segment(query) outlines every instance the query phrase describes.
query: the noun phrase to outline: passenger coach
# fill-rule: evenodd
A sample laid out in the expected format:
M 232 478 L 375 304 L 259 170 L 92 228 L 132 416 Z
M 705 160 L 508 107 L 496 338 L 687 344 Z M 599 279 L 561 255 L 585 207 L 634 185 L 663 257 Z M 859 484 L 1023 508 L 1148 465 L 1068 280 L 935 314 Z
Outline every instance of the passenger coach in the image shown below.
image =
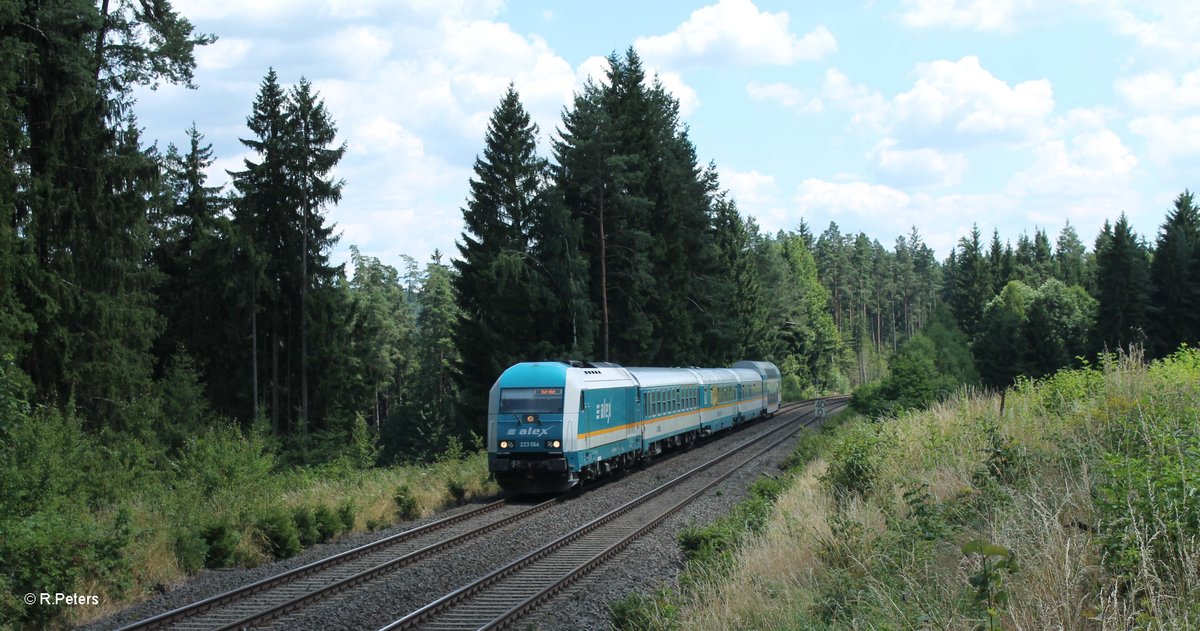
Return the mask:
M 517 364 L 504 371 L 491 390 L 488 411 L 488 436 L 489 468 L 503 488 L 518 493 L 559 492 L 606 473 L 646 460 L 670 447 L 682 445 L 753 419 L 772 415 L 780 408 L 780 372 L 770 362 L 742 361 L 729 368 L 624 368 L 612 363 L 534 362 Z

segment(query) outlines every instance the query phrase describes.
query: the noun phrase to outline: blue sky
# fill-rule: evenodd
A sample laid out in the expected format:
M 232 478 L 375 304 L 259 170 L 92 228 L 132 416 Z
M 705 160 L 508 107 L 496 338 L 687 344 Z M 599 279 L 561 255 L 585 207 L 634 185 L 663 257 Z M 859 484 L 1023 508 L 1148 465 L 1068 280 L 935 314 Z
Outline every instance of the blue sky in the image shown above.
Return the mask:
M 678 99 L 700 158 L 717 164 L 723 188 L 766 230 L 794 229 L 803 218 L 818 233 L 835 220 L 844 232 L 864 231 L 889 247 L 914 224 L 942 257 L 973 223 L 1014 241 L 1020 232 L 1043 226 L 1054 236 L 1068 219 L 1089 246 L 1104 220 L 1126 212 L 1141 235 L 1152 240 L 1173 198 L 1185 188 L 1200 187 L 1200 2 L 1193 0 L 930 0 L 793 2 L 734 0 L 703 2 L 503 2 L 499 0 L 176 0 L 176 8 L 219 42 L 198 52 L 197 91 L 170 86 L 139 93 L 137 113 L 149 139 L 183 145 L 184 131 L 193 121 L 215 148 L 214 184 L 247 156 L 239 141 L 261 78 L 272 65 L 286 85 L 307 76 L 323 96 L 349 149 L 337 172 L 346 182 L 343 201 L 327 213 L 344 235 L 334 260 L 345 261 L 349 244 L 396 266 L 404 253 L 425 261 L 435 248 L 453 256 L 474 157 L 481 151 L 488 117 L 511 80 L 540 126 L 544 151 L 564 108 L 587 76 L 602 77 L 605 55 L 632 45 Z

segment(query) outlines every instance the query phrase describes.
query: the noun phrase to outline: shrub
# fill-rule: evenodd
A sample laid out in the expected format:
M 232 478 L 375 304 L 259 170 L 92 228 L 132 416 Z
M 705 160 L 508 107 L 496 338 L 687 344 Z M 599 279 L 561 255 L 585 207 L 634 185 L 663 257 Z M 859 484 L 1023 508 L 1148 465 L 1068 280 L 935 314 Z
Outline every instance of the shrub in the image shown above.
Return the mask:
M 301 550 L 300 535 L 296 525 L 291 516 L 282 510 L 276 509 L 266 514 L 258 520 L 257 525 L 258 530 L 267 542 L 269 550 L 276 559 L 283 559 L 293 556 Z
M 322 540 L 321 536 L 313 510 L 309 507 L 305 506 L 294 507 L 292 515 L 298 534 L 299 542 L 302 547 L 308 547 Z
M 193 574 L 205 567 L 208 550 L 208 544 L 200 532 L 192 529 L 188 529 L 176 534 L 175 543 L 175 554 L 180 567 L 188 574 Z
M 356 510 L 355 503 L 351 500 L 345 500 L 339 505 L 337 513 L 340 519 L 343 531 L 351 531 L 355 528 L 356 518 L 355 516 Z
M 666 628 L 660 621 L 673 622 L 677 618 L 678 608 L 667 595 L 660 591 L 652 597 L 635 592 L 610 604 L 610 619 L 613 627 L 621 631 L 655 631 Z
M 879 458 L 878 447 L 880 440 L 878 426 L 873 424 L 856 424 L 832 446 L 828 470 L 822 475 L 821 480 L 830 487 L 835 496 L 856 495 L 865 495 L 873 486 L 876 478 Z
M 327 542 L 344 530 L 343 523 L 338 514 L 333 510 L 324 505 L 318 505 L 313 513 L 316 526 L 319 536 L 319 542 Z
M 204 565 L 209 568 L 216 568 L 229 567 L 235 564 L 237 556 L 237 549 L 240 542 L 240 533 L 227 521 L 219 521 L 204 528 L 201 534 L 206 550 Z
M 418 518 L 420 513 L 417 501 L 409 487 L 403 484 L 398 486 L 394 498 L 397 508 L 397 512 L 400 519 L 405 520 L 412 520 Z
M 461 503 L 465 498 L 467 491 L 466 486 L 463 481 L 457 478 L 453 478 L 447 481 L 447 487 L 448 491 L 455 501 L 457 503 Z

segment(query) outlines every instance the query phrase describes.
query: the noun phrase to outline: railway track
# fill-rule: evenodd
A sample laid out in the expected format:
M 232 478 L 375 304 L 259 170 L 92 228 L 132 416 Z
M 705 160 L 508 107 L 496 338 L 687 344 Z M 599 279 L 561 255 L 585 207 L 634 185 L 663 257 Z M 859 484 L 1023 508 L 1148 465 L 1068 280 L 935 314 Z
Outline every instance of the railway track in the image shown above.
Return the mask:
M 528 613 L 566 587 L 617 554 L 632 542 L 747 464 L 768 452 L 820 419 L 814 409 L 800 426 L 782 425 L 642 495 L 478 580 L 427 605 L 384 627 L 379 631 L 488 629 L 503 628 Z M 832 400 L 831 412 L 847 404 L 847 398 Z
M 259 626 L 382 575 L 537 514 L 566 499 L 569 495 L 544 501 L 533 505 L 517 504 L 501 499 L 453 516 L 437 520 L 424 525 L 185 606 L 121 627 L 119 631 L 138 631 L 151 629 L 216 630 L 244 629 Z M 792 412 L 812 401 L 786 405 L 780 413 Z M 743 450 L 744 444 L 729 453 Z M 745 444 L 754 444 L 760 437 Z

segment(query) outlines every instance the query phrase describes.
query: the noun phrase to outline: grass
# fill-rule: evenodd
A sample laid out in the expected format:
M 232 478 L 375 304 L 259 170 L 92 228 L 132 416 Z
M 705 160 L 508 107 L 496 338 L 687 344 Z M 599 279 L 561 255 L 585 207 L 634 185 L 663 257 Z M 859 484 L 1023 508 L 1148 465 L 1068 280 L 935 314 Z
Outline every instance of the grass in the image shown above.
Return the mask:
M 1065 372 L 1009 390 L 1002 417 L 998 398 L 964 391 L 945 403 L 889 421 L 849 418 L 815 456 L 792 474 L 761 529 L 740 541 L 726 563 L 697 570 L 680 592 L 657 596 L 635 615 L 638 629 L 1184 629 L 1200 627 L 1200 401 L 1200 351 L 1188 350 L 1147 366 L 1137 356 L 1108 357 L 1100 366 Z
M 102 530 L 109 530 L 119 523 L 127 524 L 122 546 L 110 554 L 122 571 L 104 574 L 89 570 L 67 592 L 99 595 L 99 606 L 28 608 L 12 600 L 0 604 L 0 629 L 5 628 L 5 616 L 13 623 L 38 628 L 46 626 L 78 625 L 108 615 L 180 583 L 204 567 L 246 566 L 251 567 L 297 553 L 302 543 L 309 544 L 353 532 L 372 530 L 428 515 L 444 507 L 499 491 L 487 472 L 486 453 L 480 452 L 427 464 L 363 469 L 335 466 L 278 470 L 268 466 L 239 468 L 226 461 L 224 467 L 215 467 L 225 476 L 210 484 L 203 476 L 181 471 L 175 477 L 144 481 L 133 492 L 106 508 L 89 510 L 81 517 Z M 402 515 L 395 499 L 399 488 L 407 489 L 411 504 Z

